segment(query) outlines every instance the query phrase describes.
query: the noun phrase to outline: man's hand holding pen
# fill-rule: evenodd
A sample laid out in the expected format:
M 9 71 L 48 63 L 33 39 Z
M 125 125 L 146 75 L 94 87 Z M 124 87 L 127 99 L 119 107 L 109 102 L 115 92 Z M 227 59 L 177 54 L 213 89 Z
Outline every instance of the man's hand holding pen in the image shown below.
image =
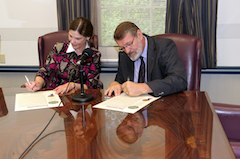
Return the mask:
M 138 96 L 142 94 L 146 94 L 145 90 L 147 90 L 148 85 L 145 83 L 135 83 L 131 81 L 127 81 L 125 82 L 121 85 L 123 92 L 130 96 Z

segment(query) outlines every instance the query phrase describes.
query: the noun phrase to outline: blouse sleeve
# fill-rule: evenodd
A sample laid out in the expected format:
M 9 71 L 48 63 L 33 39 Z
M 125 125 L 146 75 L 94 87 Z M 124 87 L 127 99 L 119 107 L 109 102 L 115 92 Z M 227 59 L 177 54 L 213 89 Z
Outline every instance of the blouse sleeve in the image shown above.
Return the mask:
M 36 75 L 36 77 L 39 76 L 43 78 L 44 80 L 43 89 L 46 85 L 47 81 L 49 81 L 52 73 L 53 73 L 52 68 L 54 68 L 55 65 L 56 67 L 56 62 L 55 62 L 53 57 L 56 52 L 55 45 L 48 55 L 44 65 L 42 68 L 40 68 Z

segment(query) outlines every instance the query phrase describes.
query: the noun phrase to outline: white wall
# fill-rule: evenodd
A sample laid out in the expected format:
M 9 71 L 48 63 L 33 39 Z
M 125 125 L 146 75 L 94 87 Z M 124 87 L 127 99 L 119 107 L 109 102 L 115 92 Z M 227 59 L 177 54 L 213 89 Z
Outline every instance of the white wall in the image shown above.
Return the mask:
M 217 30 L 217 66 L 225 66 L 236 67 L 236 66 L 240 67 L 240 44 L 240 30 L 239 32 L 240 24 L 240 9 L 239 11 L 240 1 L 238 0 L 220 0 L 218 1 Z
M 38 66 L 37 40 L 39 36 L 50 32 L 58 30 L 57 23 L 57 19 L 56 0 L 0 0 L 0 33 L 1 37 L 0 46 L 0 53 L 5 55 L 6 64 L 0 63 L 0 65 L 6 66 Z
M 202 74 L 201 81 L 201 86 L 200 90 L 202 91 L 206 91 L 208 94 L 212 102 L 225 103 L 240 105 L 240 100 L 239 96 L 240 92 L 240 74 Z

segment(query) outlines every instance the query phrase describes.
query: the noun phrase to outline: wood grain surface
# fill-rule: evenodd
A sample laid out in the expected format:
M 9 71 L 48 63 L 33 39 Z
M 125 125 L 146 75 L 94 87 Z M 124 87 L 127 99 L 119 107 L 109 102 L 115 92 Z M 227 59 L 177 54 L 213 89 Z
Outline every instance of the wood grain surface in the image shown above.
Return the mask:
M 213 108 L 210 100 L 206 92 L 191 91 L 187 91 L 163 97 L 153 102 L 133 115 L 121 112 L 93 108 L 94 105 L 108 99 L 104 97 L 104 90 L 85 90 L 85 93 L 93 94 L 94 98 L 92 101 L 81 103 L 72 101 L 72 96 L 80 93 L 80 89 L 70 93 L 64 97 L 60 96 L 65 106 L 58 108 L 26 111 L 22 112 L 14 112 L 14 89 L 10 89 L 13 93 L 9 93 L 8 89 L 4 87 L 0 100 L 4 95 L 6 102 L 6 107 L 9 112 L 4 116 L 0 118 L 0 158 L 18 158 L 23 151 L 45 126 L 55 111 L 58 111 L 51 123 L 41 137 L 27 153 L 23 158 L 57 158 L 80 159 L 155 159 L 231 159 L 235 157 L 217 116 Z

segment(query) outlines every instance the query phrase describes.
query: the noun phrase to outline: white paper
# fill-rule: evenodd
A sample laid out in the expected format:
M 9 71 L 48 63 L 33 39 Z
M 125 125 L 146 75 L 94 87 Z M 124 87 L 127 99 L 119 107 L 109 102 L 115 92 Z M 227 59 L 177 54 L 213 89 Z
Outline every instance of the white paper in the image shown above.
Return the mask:
M 154 97 L 150 95 L 146 94 L 139 96 L 135 97 L 131 97 L 124 93 L 120 94 L 122 95 L 116 96 L 111 98 L 106 101 L 100 103 L 92 107 L 96 108 L 113 110 L 118 111 L 130 113 L 132 113 L 132 114 L 136 112 L 147 105 L 156 100 L 160 98 L 161 97 Z
M 55 91 L 50 90 L 48 91 L 43 91 L 24 93 L 20 93 L 16 94 L 15 103 L 15 111 L 19 111 L 37 109 L 47 108 L 58 107 L 59 105 L 62 106 L 64 105 L 62 103 L 60 105 L 61 101 L 60 97 L 56 94 L 55 95 Z

